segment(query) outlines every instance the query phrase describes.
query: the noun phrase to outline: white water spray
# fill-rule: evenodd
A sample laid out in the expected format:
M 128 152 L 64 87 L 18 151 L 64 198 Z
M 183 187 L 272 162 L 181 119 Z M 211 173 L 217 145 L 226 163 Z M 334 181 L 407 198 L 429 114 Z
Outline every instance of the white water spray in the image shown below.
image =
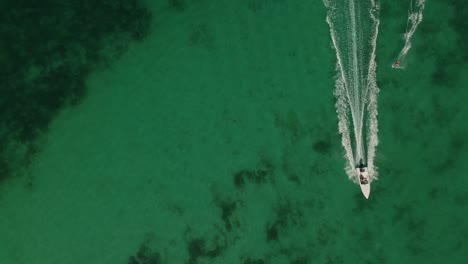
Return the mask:
M 342 144 L 345 150 L 346 170 L 350 179 L 357 182 L 355 166 L 361 159 L 367 165 L 369 176 L 371 181 L 377 178 L 377 171 L 374 165 L 375 150 L 378 143 L 377 102 L 377 95 L 379 90 L 376 83 L 376 73 L 375 53 L 379 22 L 379 4 L 374 0 L 324 0 L 324 4 L 329 9 L 326 20 L 330 27 L 331 38 L 336 52 L 337 60 L 337 74 L 334 94 L 337 99 L 336 106 L 339 122 L 338 121 L 339 131 L 342 137 Z
M 397 58 L 404 67 L 404 64 L 405 58 L 409 51 L 412 46 L 411 39 L 423 17 L 423 12 L 425 5 L 425 0 L 411 0 L 410 9 L 408 13 L 408 17 L 406 30 L 403 36 L 405 43 Z

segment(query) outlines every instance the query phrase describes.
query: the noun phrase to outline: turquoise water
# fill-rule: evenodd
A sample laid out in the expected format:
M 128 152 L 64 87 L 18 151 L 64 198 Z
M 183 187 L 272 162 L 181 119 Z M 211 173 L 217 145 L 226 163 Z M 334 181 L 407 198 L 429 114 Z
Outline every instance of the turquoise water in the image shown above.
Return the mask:
M 377 44 L 377 80 L 379 87 L 379 140 L 375 163 L 379 170 L 379 179 L 373 182 L 369 201 L 363 197 L 358 186 L 347 178 L 333 95 L 336 59 L 325 18 L 327 10 L 321 1 L 244 0 L 240 1 L 147 1 L 142 6 L 136 1 L 103 1 L 99 4 L 82 4 L 34 6 L 22 1 L 4 1 L 0 6 L 3 13 L 0 61 L 5 68 L 2 77 L 0 161 L 0 262 L 7 264 L 38 263 L 127 263 L 131 264 L 186 263 L 465 263 L 468 258 L 466 216 L 468 212 L 467 172 L 466 107 L 467 63 L 465 5 L 463 1 L 428 1 L 404 70 L 395 71 L 390 67 L 403 44 L 401 36 L 406 26 L 408 1 L 381 1 L 380 26 Z

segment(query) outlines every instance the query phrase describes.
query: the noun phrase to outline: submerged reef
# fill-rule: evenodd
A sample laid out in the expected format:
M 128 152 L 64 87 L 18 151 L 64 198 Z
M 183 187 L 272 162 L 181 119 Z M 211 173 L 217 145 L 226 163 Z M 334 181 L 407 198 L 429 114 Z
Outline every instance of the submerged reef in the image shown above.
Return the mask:
M 31 159 L 31 155 L 37 152 L 36 139 L 47 130 L 49 124 L 61 109 L 78 104 L 86 94 L 86 79 L 90 72 L 98 67 L 106 67 L 124 52 L 130 42 L 143 40 L 149 32 L 152 15 L 140 0 L 104 0 L 100 1 L 86 0 L 66 1 L 46 0 L 42 1 L 22 0 L 5 0 L 0 5 L 0 63 L 2 70 L 0 76 L 0 182 L 17 173 L 18 168 L 25 167 Z
M 162 258 L 160 253 L 153 249 L 154 248 L 154 244 L 157 243 L 156 236 L 152 233 L 146 233 L 144 239 L 140 245 L 138 250 L 136 254 L 132 256 L 130 256 L 128 260 L 128 264 L 158 264 L 162 263 Z

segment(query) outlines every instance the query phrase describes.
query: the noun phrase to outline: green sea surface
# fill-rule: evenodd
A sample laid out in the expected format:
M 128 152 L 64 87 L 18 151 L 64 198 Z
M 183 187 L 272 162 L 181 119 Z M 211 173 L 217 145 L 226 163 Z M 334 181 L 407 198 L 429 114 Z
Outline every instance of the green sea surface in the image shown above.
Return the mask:
M 467 5 L 462 1 L 428 0 L 404 70 L 390 68 L 403 44 L 409 1 L 381 0 L 380 25 L 377 46 L 377 82 L 379 86 L 379 141 L 376 160 L 380 178 L 373 182 L 369 200 L 365 199 L 358 186 L 347 178 L 333 94 L 336 72 L 336 57 L 325 18 L 327 11 L 322 1 L 248 0 L 180 0 L 48 1 L 0 1 L 0 62 L 3 68 L 0 87 L 0 264 L 81 264 L 238 263 L 249 264 L 272 263 L 467 263 L 468 259 L 468 197 L 467 128 L 468 42 Z

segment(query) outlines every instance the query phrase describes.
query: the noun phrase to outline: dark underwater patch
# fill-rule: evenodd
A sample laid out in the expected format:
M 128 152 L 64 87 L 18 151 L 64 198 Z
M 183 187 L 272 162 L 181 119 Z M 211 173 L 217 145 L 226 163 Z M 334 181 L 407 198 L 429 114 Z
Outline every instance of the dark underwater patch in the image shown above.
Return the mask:
M 269 6 L 273 4 L 280 3 L 284 1 L 285 0 L 246 0 L 246 5 L 248 9 L 249 10 L 255 13 L 260 12 Z
M 247 258 L 243 261 L 243 264 L 262 264 L 267 263 L 262 259 L 260 259 L 252 258 L 249 257 Z
M 465 18 L 468 14 L 468 9 L 465 1 L 459 1 L 453 0 L 444 4 L 449 4 L 453 6 L 454 16 L 448 21 L 449 24 L 457 34 L 456 39 L 456 47 L 451 50 L 438 50 L 434 48 L 434 44 L 430 45 L 428 44 L 422 45 L 422 48 L 427 47 L 432 47 L 431 53 L 435 53 L 437 57 L 436 62 L 436 68 L 432 75 L 432 82 L 434 85 L 452 88 L 458 88 L 457 83 L 464 67 L 463 66 L 468 59 L 468 50 L 467 46 L 468 36 L 468 22 Z M 435 22 L 427 21 L 423 21 L 421 25 L 421 30 L 427 34 L 428 38 L 433 31 L 445 30 Z M 445 43 L 438 43 L 442 45 Z
M 425 231 L 427 224 L 426 220 L 422 219 L 411 218 L 407 223 L 407 230 L 410 232 L 407 232 L 409 238 L 407 242 L 407 248 L 410 254 L 414 256 L 417 256 L 422 254 L 422 253 L 426 251 L 425 246 L 425 236 L 424 238 Z
M 235 220 L 234 215 L 238 207 L 239 202 L 230 199 L 226 199 L 222 200 L 219 198 L 215 198 L 215 203 L 221 210 L 221 217 L 224 223 L 224 225 L 227 231 L 231 231 L 233 229 L 231 228 L 239 227 L 239 222 Z
M 459 207 L 467 207 L 468 205 L 468 192 L 463 192 L 465 193 L 459 193 L 454 195 L 453 197 L 453 201 L 454 205 L 458 206 Z
M 410 205 L 410 203 L 405 203 L 401 204 L 396 204 L 393 206 L 394 210 L 393 216 L 392 219 L 392 224 L 396 224 L 403 220 L 408 218 L 409 216 L 413 214 L 414 209 L 413 206 Z
M 462 61 L 457 47 L 455 50 L 441 51 L 440 50 L 441 54 L 437 54 L 436 63 L 435 65 L 436 67 L 431 77 L 432 85 L 456 89 L 456 85 L 458 81 L 459 77 L 461 73 L 460 69 L 464 68 L 463 67 L 464 61 Z
M 274 171 L 273 163 L 264 156 L 260 154 L 260 164 L 257 169 L 244 169 L 239 171 L 234 174 L 233 179 L 234 184 L 236 188 L 241 189 L 244 187 L 247 182 L 251 182 L 257 184 L 255 185 L 260 185 L 268 183 L 273 181 Z
M 266 0 L 247 0 L 247 2 L 246 4 L 248 9 L 251 11 L 256 13 L 259 12 L 264 9 L 264 8 L 268 3 L 268 1 Z
M 319 153 L 321 154 L 325 154 L 329 152 L 331 148 L 331 144 L 330 141 L 326 140 L 320 140 L 316 142 L 315 142 L 313 146 L 314 150 Z
M 242 170 L 234 174 L 234 183 L 237 188 L 243 188 L 246 182 L 247 181 L 252 182 L 258 185 L 259 185 L 263 184 L 267 182 L 267 176 L 269 176 L 269 172 L 267 170 L 261 169 L 257 169 L 259 170 Z
M 1 157 L 0 155 L 0 182 L 1 182 L 6 179 L 9 174 L 10 176 L 11 171 L 8 163 L 8 159 L 4 157 L 3 158 L 3 154 Z
M 192 46 L 201 46 L 207 48 L 211 48 L 213 45 L 213 38 L 212 34 L 209 30 L 208 26 L 205 24 L 196 23 L 196 24 L 191 25 L 190 30 L 189 44 Z
M 288 180 L 297 184 L 298 185 L 302 184 L 301 183 L 301 182 L 300 178 L 294 173 L 290 173 L 292 174 L 288 174 L 287 177 Z
M 298 257 L 290 262 L 292 264 L 306 264 L 311 263 L 307 257 L 303 256 L 299 257 Z
M 468 6 L 466 5 L 466 1 L 462 0 L 454 0 L 450 1 L 453 6 L 454 14 L 450 22 L 453 28 L 458 35 L 458 39 L 457 43 L 459 47 L 458 51 L 459 57 L 461 60 L 466 62 L 468 59 L 468 48 L 466 43 L 468 43 L 468 20 L 465 18 L 468 17 Z
M 187 5 L 186 0 L 168 0 L 168 3 L 171 8 L 179 12 L 182 12 L 186 10 Z
M 289 225 L 294 226 L 300 226 L 304 224 L 304 214 L 301 208 L 300 204 L 294 203 L 289 199 L 287 197 L 286 199 L 282 199 L 281 203 L 275 208 L 275 210 L 277 218 L 277 224 L 282 227 L 285 227 Z
M 441 153 L 445 153 L 441 156 L 439 152 L 436 159 L 430 162 L 431 169 L 436 175 L 447 174 L 448 171 L 452 171 L 456 169 L 459 164 L 463 160 L 459 157 L 463 157 L 463 153 L 466 147 L 466 141 L 464 136 L 462 132 L 458 132 L 454 133 L 451 133 L 449 138 L 444 146 L 445 150 Z M 452 116 L 447 116 L 448 120 L 452 118 Z
M 336 227 L 326 222 L 322 223 L 321 223 L 315 234 L 316 240 L 318 243 L 318 247 L 323 249 L 333 245 L 334 244 L 338 235 L 338 231 Z
M 226 243 L 216 239 L 208 243 L 205 239 L 201 238 L 194 238 L 187 242 L 187 250 L 189 254 L 189 258 L 187 263 L 192 264 L 198 263 L 199 259 L 206 258 L 213 259 L 221 255 L 226 248 Z
M 438 57 L 436 64 L 436 68 L 432 74 L 431 78 L 432 82 L 435 86 L 445 86 L 445 85 L 449 79 L 447 69 L 442 63 L 443 63 L 443 59 L 439 58 Z
M 281 130 L 284 136 L 290 137 L 291 141 L 295 143 L 303 139 L 307 135 L 307 131 L 301 121 L 297 113 L 293 111 L 289 111 L 285 114 L 281 113 L 274 113 L 274 119 L 275 127 Z
M 155 240 L 155 238 L 152 234 L 148 233 L 149 234 L 146 234 L 144 239 L 139 248 L 136 254 L 128 259 L 128 264 L 158 264 L 162 263 L 161 257 L 160 253 L 153 249 L 153 244 Z
M 278 221 L 277 221 L 272 224 L 269 224 L 266 229 L 266 241 L 269 242 L 274 241 L 278 241 L 279 237 L 278 225 L 279 225 Z
M 25 0 L 5 0 L 0 6 L 0 39 L 0 62 L 2 69 L 0 76 L 0 121 L 2 144 L 9 145 L 0 149 L 0 166 L 0 181 L 12 175 L 16 169 L 8 160 L 12 160 L 4 150 L 19 143 L 28 148 L 37 147 L 34 143 L 38 136 L 47 131 L 49 124 L 61 109 L 79 104 L 86 95 L 85 81 L 91 71 L 99 67 L 103 67 L 114 61 L 124 52 L 129 42 L 142 40 L 149 32 L 152 15 L 140 0 L 103 0 L 59 1 L 47 0 L 38 2 Z M 26 151 L 30 156 L 37 151 Z M 22 157 L 30 161 L 31 157 Z M 16 164 L 21 167 L 28 164 Z M 112 53 L 104 51 L 111 49 Z
M 299 165 L 297 164 L 301 162 L 296 158 L 297 154 L 295 153 L 295 149 L 289 148 L 290 147 L 285 147 L 281 156 L 281 164 L 282 162 L 281 169 L 282 171 L 286 176 L 288 180 L 298 185 L 302 184 L 301 183 L 301 178 L 305 173 L 305 175 L 309 175 L 310 174 L 306 173 L 303 167 L 304 164 Z
M 432 187 L 427 193 L 427 197 L 431 200 L 437 200 L 442 198 L 447 195 L 448 192 L 446 187 Z
M 345 262 L 343 258 L 343 256 L 341 256 L 329 255 L 331 254 L 327 255 L 326 260 L 326 264 L 344 264 Z
M 281 200 L 281 202 L 273 208 L 275 212 L 276 216 L 275 220 L 273 222 L 267 223 L 265 230 L 266 238 L 266 242 L 275 242 L 280 240 L 280 235 L 282 231 L 288 228 L 293 227 L 301 227 L 305 225 L 304 214 L 300 205 L 292 202 L 287 198 Z

